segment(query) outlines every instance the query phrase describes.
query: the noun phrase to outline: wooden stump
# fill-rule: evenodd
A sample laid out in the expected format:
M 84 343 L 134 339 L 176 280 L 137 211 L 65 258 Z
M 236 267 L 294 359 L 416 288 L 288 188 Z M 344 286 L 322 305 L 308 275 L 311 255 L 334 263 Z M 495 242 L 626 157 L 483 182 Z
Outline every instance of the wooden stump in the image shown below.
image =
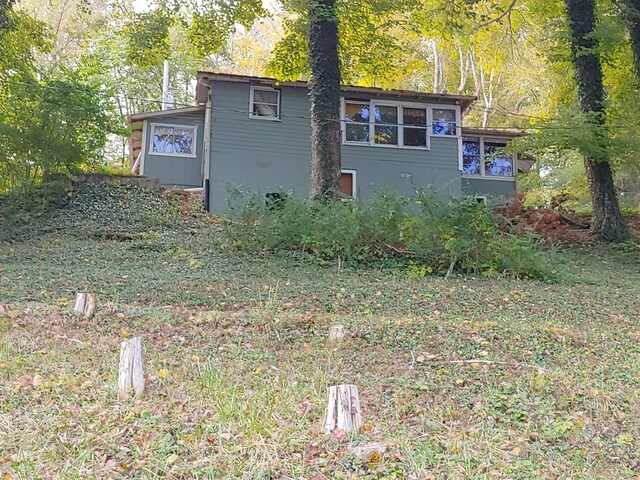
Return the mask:
M 74 310 L 77 315 L 81 317 L 88 318 L 92 317 L 94 315 L 96 307 L 96 298 L 95 294 L 89 293 L 78 293 L 77 296 L 75 305 Z
M 345 336 L 345 330 L 343 324 L 337 324 L 332 326 L 331 327 L 329 333 L 329 344 L 333 345 L 340 342 Z
M 328 392 L 328 401 L 324 428 L 328 432 L 338 429 L 350 432 L 357 433 L 362 425 L 361 411 L 357 386 L 346 384 L 347 385 L 330 386 Z
M 141 337 L 135 337 L 128 341 L 123 341 L 121 345 L 118 381 L 118 398 L 125 401 L 130 395 L 132 389 L 137 398 L 143 393 L 145 384 L 143 372 L 143 365 L 142 344 Z

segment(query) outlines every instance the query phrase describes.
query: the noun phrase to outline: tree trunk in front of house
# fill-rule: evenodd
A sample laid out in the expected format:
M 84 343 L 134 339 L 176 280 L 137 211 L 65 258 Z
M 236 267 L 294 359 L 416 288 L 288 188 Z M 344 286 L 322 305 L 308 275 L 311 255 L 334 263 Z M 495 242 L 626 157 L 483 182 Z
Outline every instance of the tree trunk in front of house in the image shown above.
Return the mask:
M 627 238 L 629 234 L 620 210 L 613 179 L 613 173 L 606 147 L 607 139 L 604 102 L 604 92 L 601 63 L 596 50 L 597 45 L 594 35 L 596 21 L 595 12 L 595 0 L 565 0 L 571 35 L 571 48 L 577 86 L 579 106 L 592 122 L 601 153 L 598 157 L 592 156 L 585 157 L 585 167 L 592 200 L 593 216 L 591 231 L 603 241 L 619 241 Z
M 338 54 L 338 29 L 335 5 L 335 0 L 311 0 L 310 10 L 309 47 L 310 66 L 312 76 L 310 86 L 311 114 L 311 199 L 335 199 L 340 186 L 341 157 L 340 120 L 340 66 Z
M 625 11 L 626 20 L 629 32 L 634 59 L 634 71 L 638 82 L 640 83 L 640 0 L 622 0 L 622 7 Z

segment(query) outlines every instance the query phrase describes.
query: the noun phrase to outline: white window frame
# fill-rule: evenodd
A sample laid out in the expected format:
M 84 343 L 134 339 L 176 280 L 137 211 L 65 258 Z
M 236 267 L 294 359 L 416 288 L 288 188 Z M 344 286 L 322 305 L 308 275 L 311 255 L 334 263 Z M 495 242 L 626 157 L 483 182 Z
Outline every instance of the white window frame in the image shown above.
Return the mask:
M 256 86 L 250 86 L 249 105 L 249 118 L 254 119 L 260 120 L 275 121 L 281 121 L 281 91 L 278 89 L 270 87 Z M 253 113 L 254 109 L 254 95 L 255 91 L 260 91 L 277 92 L 277 114 L 275 117 L 256 115 Z
M 475 179 L 486 179 L 500 181 L 515 181 L 517 177 L 517 171 L 516 156 L 512 154 L 508 155 L 510 157 L 512 164 L 512 172 L 515 173 L 511 176 L 500 176 L 486 175 L 485 168 L 485 153 L 484 149 L 485 139 L 490 143 L 503 143 L 508 144 L 509 139 L 498 137 L 487 137 L 483 135 L 469 135 L 464 138 L 473 139 L 478 139 L 479 143 L 480 157 L 480 174 L 468 174 L 462 173 L 462 178 Z M 463 172 L 463 139 L 461 136 L 459 144 L 459 163 L 460 171 Z
M 188 158 L 197 158 L 197 143 L 198 125 L 169 124 L 165 123 L 150 123 L 150 136 L 149 134 L 150 142 L 148 154 L 151 155 L 166 156 Z M 162 127 L 184 129 L 192 129 L 193 131 L 192 153 L 189 154 L 185 153 L 176 153 L 160 152 L 154 151 L 154 144 L 153 140 L 156 127 Z
M 341 175 L 342 173 L 351 174 L 352 176 L 352 198 L 357 198 L 357 170 L 351 169 L 341 169 Z
M 450 139 L 461 142 L 461 124 L 460 120 L 461 116 L 460 106 L 456 105 L 442 105 L 414 102 L 402 102 L 386 100 L 366 100 L 348 99 L 341 97 L 341 121 L 342 145 L 349 145 L 383 148 L 397 148 L 405 150 L 431 150 L 431 137 L 446 139 Z M 382 144 L 375 143 L 375 121 L 374 112 L 376 106 L 396 106 L 398 113 L 398 145 Z M 426 110 L 426 146 L 404 146 L 404 121 L 403 108 L 422 109 Z M 348 141 L 346 134 L 346 124 L 366 124 L 363 122 L 351 122 L 345 120 L 347 103 L 363 105 L 369 105 L 370 116 L 368 124 L 369 126 L 369 142 L 362 142 Z M 456 119 L 456 135 L 433 135 L 433 109 L 447 109 L 455 111 Z

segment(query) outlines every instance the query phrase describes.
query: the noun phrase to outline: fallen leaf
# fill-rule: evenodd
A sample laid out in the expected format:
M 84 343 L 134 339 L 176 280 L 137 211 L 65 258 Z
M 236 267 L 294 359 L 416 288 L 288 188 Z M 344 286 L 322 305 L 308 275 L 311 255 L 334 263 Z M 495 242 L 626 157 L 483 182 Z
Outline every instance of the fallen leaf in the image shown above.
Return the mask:
M 171 465 L 175 463 L 179 458 L 178 455 L 174 454 L 172 454 L 167 457 L 166 462 L 167 465 Z
M 157 373 L 158 377 L 163 379 L 167 377 L 168 375 L 168 370 L 165 368 L 161 368 L 163 369 L 159 369 Z

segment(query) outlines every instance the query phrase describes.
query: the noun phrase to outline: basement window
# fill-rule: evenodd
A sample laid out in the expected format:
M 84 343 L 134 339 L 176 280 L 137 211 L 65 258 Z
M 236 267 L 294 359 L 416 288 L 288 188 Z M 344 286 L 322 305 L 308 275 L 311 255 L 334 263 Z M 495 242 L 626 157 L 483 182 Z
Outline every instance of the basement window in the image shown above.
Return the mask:
M 152 138 L 151 145 L 150 154 L 159 155 L 190 157 L 196 157 L 196 127 L 181 125 L 155 124 L 151 124 L 151 134 Z
M 252 86 L 250 90 L 250 118 L 270 120 L 280 120 L 280 91 L 272 88 L 262 87 L 256 87 Z

